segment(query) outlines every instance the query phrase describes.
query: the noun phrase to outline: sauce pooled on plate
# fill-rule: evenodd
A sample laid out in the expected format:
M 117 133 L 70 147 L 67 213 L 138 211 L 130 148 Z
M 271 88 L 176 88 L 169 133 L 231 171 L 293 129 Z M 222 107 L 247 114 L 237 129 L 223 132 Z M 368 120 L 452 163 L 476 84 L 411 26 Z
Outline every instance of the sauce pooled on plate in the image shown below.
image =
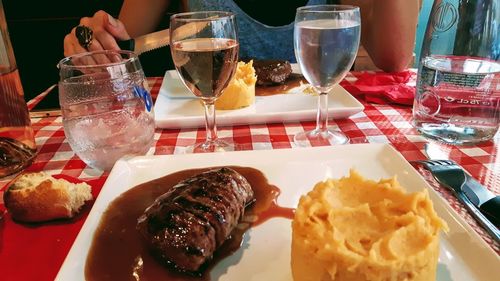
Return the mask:
M 213 259 L 203 266 L 204 270 L 200 276 L 194 276 L 179 272 L 157 261 L 150 253 L 148 248 L 143 244 L 139 233 L 136 228 L 137 220 L 143 213 L 146 208 L 152 204 L 154 200 L 182 180 L 212 168 L 186 170 L 180 171 L 139 185 L 127 191 L 114 200 L 103 215 L 94 235 L 85 266 L 85 280 L 163 280 L 174 281 L 197 280 L 210 280 L 210 269 L 216 265 L 218 261 L 230 255 L 240 248 L 245 233 L 250 227 L 255 226 L 273 217 L 293 218 L 293 209 L 279 207 L 275 202 L 280 192 L 279 188 L 268 183 L 267 178 L 258 170 L 250 167 L 231 167 L 245 177 L 251 185 L 254 192 L 255 202 L 245 210 L 243 221 L 235 228 L 231 235 L 215 253 Z

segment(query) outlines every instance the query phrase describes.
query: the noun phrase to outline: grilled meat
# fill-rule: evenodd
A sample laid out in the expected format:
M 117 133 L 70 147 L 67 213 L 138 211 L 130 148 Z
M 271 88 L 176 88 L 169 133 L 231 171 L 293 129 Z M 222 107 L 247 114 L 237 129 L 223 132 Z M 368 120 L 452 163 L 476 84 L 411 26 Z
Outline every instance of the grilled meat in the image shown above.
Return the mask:
M 212 258 L 213 253 L 228 237 L 243 215 L 245 207 L 253 201 L 253 191 L 250 185 L 244 177 L 232 169 L 228 168 L 222 168 L 207 171 L 184 180 L 180 182 L 167 192 L 156 199 L 153 204 L 146 209 L 144 213 L 138 220 L 137 228 L 155 256 L 183 271 L 192 272 L 197 272 L 204 263 Z
M 254 60 L 253 66 L 255 70 L 257 76 L 257 80 L 256 84 L 260 86 L 265 86 L 283 83 L 289 77 L 292 72 L 291 66 L 289 62 L 285 60 Z

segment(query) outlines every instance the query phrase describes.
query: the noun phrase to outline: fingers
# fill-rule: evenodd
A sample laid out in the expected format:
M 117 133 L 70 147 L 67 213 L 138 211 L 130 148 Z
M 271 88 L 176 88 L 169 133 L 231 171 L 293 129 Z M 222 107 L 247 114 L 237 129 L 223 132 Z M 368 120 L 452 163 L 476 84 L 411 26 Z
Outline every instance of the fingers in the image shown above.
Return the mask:
M 93 36 L 95 41 L 99 42 L 98 46 L 105 50 L 120 50 L 116 42 L 116 38 L 106 29 L 109 24 L 108 19 L 110 16 L 105 11 L 99 11 L 94 14 L 94 16 L 90 18 L 86 17 L 81 19 L 80 24 L 87 26 L 93 30 Z
M 81 53 L 87 52 L 87 50 L 82 47 L 79 43 L 78 40 L 75 35 L 75 28 L 73 28 L 70 34 L 66 35 L 64 39 L 64 56 L 68 57 L 69 56 Z M 73 59 L 73 64 L 78 65 L 93 65 L 97 64 L 97 62 L 94 58 L 90 57 L 84 57 L 82 58 L 78 58 L 74 60 Z M 95 44 L 93 42 L 91 45 Z
M 127 40 L 131 38 L 130 36 L 126 30 L 124 24 L 120 21 L 107 14 L 105 15 L 107 16 L 103 16 L 103 20 L 108 24 L 105 25 L 106 29 L 111 35 L 119 40 Z
M 80 45 L 76 36 L 74 27 L 71 31 L 64 39 L 64 55 L 67 56 L 88 51 L 111 50 L 120 50 L 116 40 L 125 40 L 130 38 L 123 24 L 119 20 L 115 19 L 105 12 L 103 11 L 98 11 L 91 17 L 85 17 L 80 20 L 80 24 L 89 27 L 92 31 L 92 43 L 86 49 Z M 101 61 L 104 58 L 96 58 L 97 61 Z
M 106 64 L 111 62 L 107 57 L 105 54 L 93 54 L 92 57 L 98 64 Z M 103 50 L 107 49 L 105 47 L 104 49 L 99 40 L 95 40 L 95 38 L 92 43 L 88 48 L 88 51 L 92 51 L 90 52 Z
M 82 47 L 79 43 L 78 40 L 75 35 L 75 29 L 74 27 L 70 34 L 66 35 L 64 39 L 64 56 L 68 56 L 80 53 L 87 52 L 87 50 Z

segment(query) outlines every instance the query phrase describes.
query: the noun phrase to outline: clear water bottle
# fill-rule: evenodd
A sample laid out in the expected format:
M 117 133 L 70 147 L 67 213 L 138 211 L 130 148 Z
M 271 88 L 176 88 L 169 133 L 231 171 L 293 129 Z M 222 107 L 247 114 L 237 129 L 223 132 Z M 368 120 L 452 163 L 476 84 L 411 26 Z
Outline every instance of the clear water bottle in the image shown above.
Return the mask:
M 413 109 L 414 125 L 424 136 L 453 144 L 462 144 L 475 143 L 491 139 L 498 131 L 500 119 L 500 0 L 443 0 L 434 2 L 428 23 L 421 52 L 417 84 L 417 91 Z
M 36 153 L 36 147 L 27 107 L 23 94 L 23 90 L 19 76 L 7 28 L 3 5 L 0 0 L 0 178 L 13 174 L 30 165 Z

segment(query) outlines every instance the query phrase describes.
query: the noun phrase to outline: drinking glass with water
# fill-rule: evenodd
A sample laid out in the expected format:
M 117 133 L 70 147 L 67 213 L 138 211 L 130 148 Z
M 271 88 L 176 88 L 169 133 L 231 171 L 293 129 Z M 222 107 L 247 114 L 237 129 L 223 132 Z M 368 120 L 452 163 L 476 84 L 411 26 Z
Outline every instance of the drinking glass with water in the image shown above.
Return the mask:
M 312 131 L 300 132 L 294 136 L 294 143 L 300 146 L 308 146 L 311 141 L 323 141 L 332 144 L 345 144 L 350 141 L 343 133 L 328 128 L 328 94 L 347 74 L 354 62 L 359 47 L 361 28 L 361 21 L 358 7 L 339 5 L 319 5 L 302 7 L 297 10 L 294 28 L 294 46 L 296 57 L 302 72 L 307 81 L 319 92 L 316 128 Z
M 153 104 L 139 59 L 134 53 L 126 51 L 100 51 L 90 53 L 78 54 L 61 60 L 58 66 L 60 70 L 59 97 L 63 118 L 64 131 L 72 150 L 89 166 L 102 170 L 110 170 L 118 159 L 126 155 L 143 155 L 148 151 L 153 141 L 154 129 Z
M 499 127 L 500 115 L 500 4 L 494 0 L 461 1 L 455 0 L 434 1 L 427 28 L 421 53 L 417 84 L 417 91 L 413 109 L 414 125 L 424 136 L 453 144 L 475 143 L 492 139 Z

